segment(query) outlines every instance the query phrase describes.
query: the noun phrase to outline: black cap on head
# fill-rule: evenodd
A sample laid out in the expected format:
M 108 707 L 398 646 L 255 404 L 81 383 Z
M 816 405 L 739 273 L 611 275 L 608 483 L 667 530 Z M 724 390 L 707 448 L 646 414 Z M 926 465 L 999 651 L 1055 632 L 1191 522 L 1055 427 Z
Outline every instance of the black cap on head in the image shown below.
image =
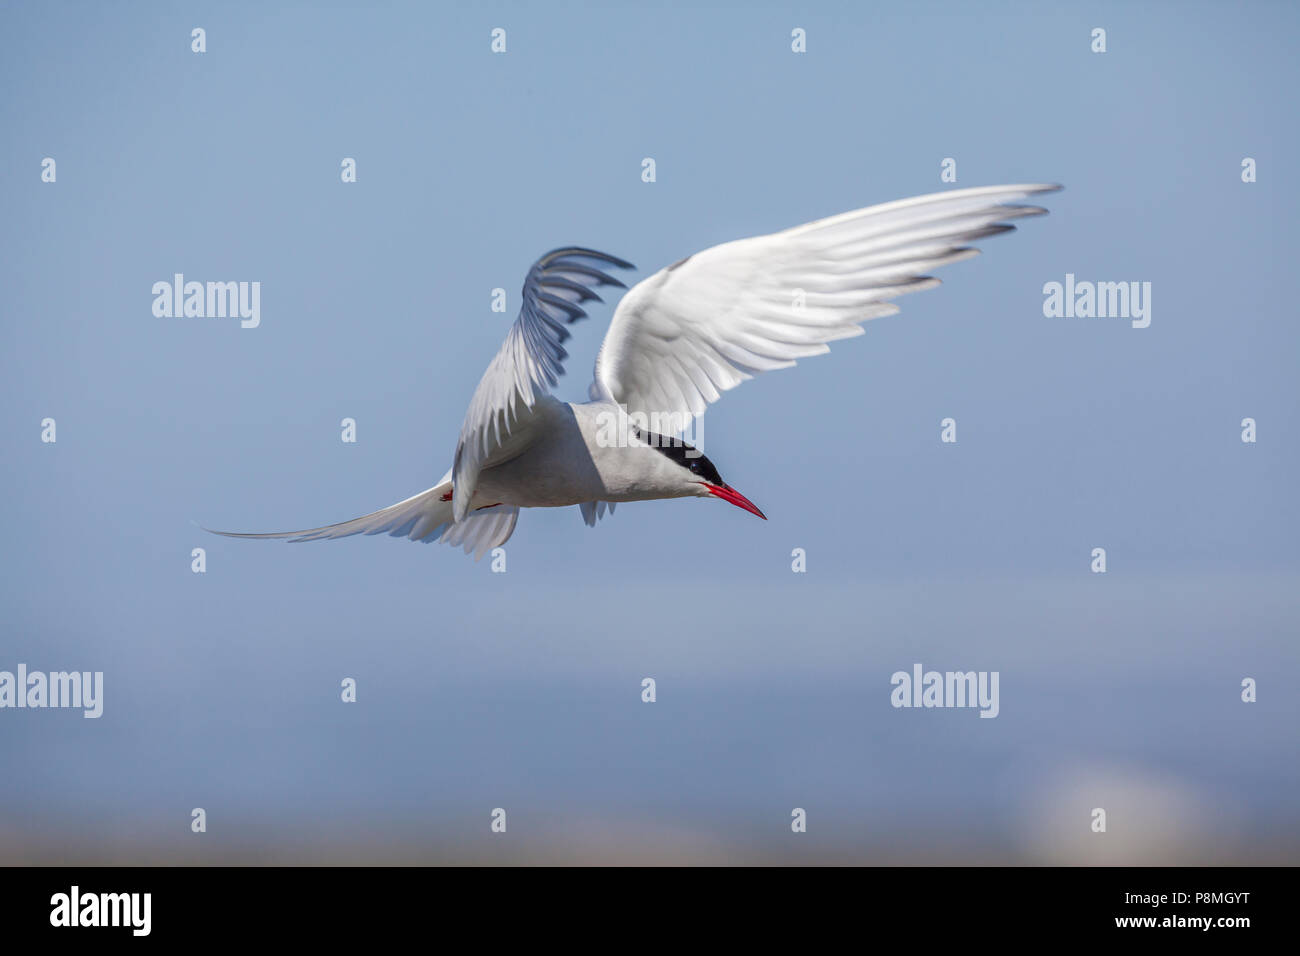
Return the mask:
M 639 438 L 658 451 L 711 484 L 719 486 L 725 485 L 713 463 L 697 449 L 678 438 L 671 438 L 651 432 L 634 429 Z

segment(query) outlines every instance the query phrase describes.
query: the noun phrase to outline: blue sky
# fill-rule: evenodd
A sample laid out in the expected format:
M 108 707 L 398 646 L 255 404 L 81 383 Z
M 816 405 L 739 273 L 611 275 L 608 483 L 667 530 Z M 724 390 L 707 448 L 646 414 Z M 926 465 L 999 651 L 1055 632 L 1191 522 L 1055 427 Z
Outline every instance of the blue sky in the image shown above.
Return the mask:
M 1297 860 L 1298 594 L 1296 237 L 1295 8 L 1280 4 L 712 5 L 560 6 L 43 4 L 17 3 L 0 12 L 4 329 L 0 382 L 6 443 L 0 668 L 103 670 L 105 714 L 0 710 L 0 858 L 373 858 L 787 860 Z M 310 527 L 372 511 L 432 485 L 448 467 L 467 400 L 512 320 L 525 270 L 542 251 L 575 242 L 632 260 L 642 276 L 709 245 L 892 199 L 967 185 L 1064 182 L 1045 217 L 1027 223 L 828 354 L 744 385 L 711 409 L 702 424 L 707 455 L 771 520 L 703 500 L 631 504 L 590 530 L 575 509 L 523 513 L 502 575 L 446 547 L 368 538 L 292 546 L 211 538 L 193 524 L 253 531 Z M 1001 715 L 891 709 L 889 675 L 913 665 L 1001 672 Z M 262 282 L 261 325 L 153 316 L 151 286 L 179 271 L 196 280 Z M 1152 283 L 1152 321 L 1044 318 L 1042 287 L 1065 278 Z M 576 328 L 561 398 L 582 398 L 613 301 Z M 1087 840 L 1088 809 L 1110 805 L 1110 843 Z M 809 833 L 791 841 L 790 808 L 809 809 Z M 511 814 L 506 838 L 486 831 L 492 807 Z M 189 833 L 190 808 L 208 810 L 209 833 Z M 492 288 L 507 288 L 510 314 L 490 311 Z M 1239 701 L 1242 677 L 1259 680 L 1258 703 Z M 358 680 L 358 703 L 339 702 L 341 678 Z M 507 54 L 489 52 L 491 28 L 507 29 Z M 957 444 L 939 442 L 939 421 L 957 419 Z M 1107 548 L 1107 574 L 1089 572 L 1092 548 Z M 207 548 L 207 573 L 191 574 L 191 548 Z M 358 182 L 340 183 L 342 158 L 357 159 Z M 939 182 L 943 158 L 957 159 L 957 184 Z M 1092 28 L 1107 29 L 1107 53 L 1090 52 Z M 191 28 L 206 29 L 207 53 L 190 52 Z M 357 420 L 358 442 L 339 441 L 342 418 Z M 806 549 L 808 573 L 791 573 L 791 549 Z M 807 30 L 807 53 L 790 52 L 792 28 Z M 1258 442 L 1240 441 L 1242 418 L 1257 420 Z M 645 676 L 657 679 L 658 702 L 640 702 Z M 1257 160 L 1258 182 L 1241 182 L 1242 158 Z M 57 182 L 41 182 L 42 158 L 57 160 Z M 57 443 L 40 442 L 45 417 L 57 420 Z M 656 159 L 657 182 L 641 182 L 642 158 Z

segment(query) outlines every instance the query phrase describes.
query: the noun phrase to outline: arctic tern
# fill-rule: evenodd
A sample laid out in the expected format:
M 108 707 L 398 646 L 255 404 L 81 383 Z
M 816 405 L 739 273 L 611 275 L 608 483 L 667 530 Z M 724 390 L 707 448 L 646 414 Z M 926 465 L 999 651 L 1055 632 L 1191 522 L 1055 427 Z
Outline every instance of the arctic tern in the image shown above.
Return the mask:
M 1062 187 L 1038 184 L 970 188 L 925 195 L 847 212 L 768 235 L 726 242 L 680 260 L 633 286 L 619 301 L 596 361 L 587 403 L 564 403 L 550 394 L 563 370 L 567 325 L 585 316 L 584 303 L 601 300 L 596 288 L 626 286 L 605 270 L 632 268 L 630 262 L 580 246 L 555 249 L 534 262 L 524 282 L 520 314 L 470 400 L 450 470 L 431 488 L 379 511 L 337 524 L 302 531 L 255 534 L 213 532 L 233 537 L 312 540 L 378 533 L 461 546 L 477 558 L 510 539 L 522 508 L 579 506 L 589 526 L 620 502 L 692 497 L 717 497 L 765 519 L 758 507 L 724 481 L 711 461 L 681 439 L 651 431 L 647 423 L 669 421 L 680 431 L 726 391 L 761 372 L 793 366 L 797 359 L 828 352 L 828 342 L 863 334 L 860 323 L 900 311 L 890 300 L 940 284 L 927 271 L 979 254 L 968 243 L 1015 229 L 1009 221 L 1046 213 L 1046 209 L 1018 201 Z

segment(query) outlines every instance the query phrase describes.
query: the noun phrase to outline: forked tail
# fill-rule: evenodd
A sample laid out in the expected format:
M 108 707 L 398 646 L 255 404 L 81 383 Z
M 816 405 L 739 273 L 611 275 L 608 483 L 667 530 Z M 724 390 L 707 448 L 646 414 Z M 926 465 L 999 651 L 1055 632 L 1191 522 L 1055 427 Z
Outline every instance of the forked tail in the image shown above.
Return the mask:
M 498 505 L 475 510 L 459 523 L 453 520 L 451 471 L 436 486 L 381 510 L 348 521 L 307 530 L 270 533 L 239 533 L 202 529 L 221 536 L 255 539 L 282 539 L 297 542 L 340 538 L 360 534 L 372 535 L 384 533 L 427 543 L 437 541 L 464 548 L 478 560 L 490 550 L 503 544 L 512 536 L 520 510 L 514 506 Z

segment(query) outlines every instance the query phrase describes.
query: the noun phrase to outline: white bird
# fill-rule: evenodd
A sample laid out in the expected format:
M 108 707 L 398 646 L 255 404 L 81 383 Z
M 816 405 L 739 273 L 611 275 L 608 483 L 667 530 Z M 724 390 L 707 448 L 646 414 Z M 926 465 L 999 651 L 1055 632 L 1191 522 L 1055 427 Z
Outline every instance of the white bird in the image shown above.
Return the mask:
M 399 503 L 353 520 L 308 530 L 265 534 L 216 533 L 234 537 L 312 540 L 378 533 L 463 546 L 477 558 L 511 538 L 521 508 L 579 506 L 588 526 L 620 502 L 689 497 L 717 497 L 764 518 L 763 512 L 723 480 L 708 458 L 670 434 L 679 433 L 723 393 L 758 373 L 793 366 L 796 359 L 828 352 L 828 342 L 864 333 L 859 323 L 899 311 L 890 299 L 940 284 L 925 272 L 979 254 L 966 243 L 1015 229 L 1006 221 L 1046 213 L 1045 209 L 1016 201 L 1061 187 L 1041 184 L 968 188 L 900 200 L 837 215 L 768 235 L 728 242 L 680 260 L 635 285 L 618 304 L 596 361 L 587 403 L 563 403 L 550 394 L 563 370 L 567 324 L 586 316 L 582 303 L 601 300 L 595 288 L 625 285 L 602 270 L 633 267 L 621 259 L 589 249 L 568 246 L 546 254 L 531 267 L 524 283 L 521 312 L 471 398 L 450 470 L 436 485 Z M 672 422 L 666 434 L 651 430 L 653 422 Z

